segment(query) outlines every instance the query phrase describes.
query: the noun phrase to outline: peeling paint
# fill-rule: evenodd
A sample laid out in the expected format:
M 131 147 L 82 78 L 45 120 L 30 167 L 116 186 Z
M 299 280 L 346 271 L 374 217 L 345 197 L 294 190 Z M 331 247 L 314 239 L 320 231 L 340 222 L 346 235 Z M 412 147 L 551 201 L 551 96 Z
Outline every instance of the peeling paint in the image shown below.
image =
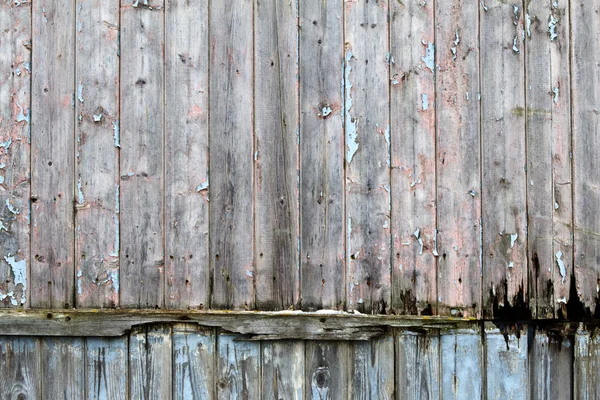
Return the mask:
M 451 51 L 453 55 L 452 61 L 455 61 L 457 57 L 457 48 L 460 42 L 459 30 L 456 27 L 456 35 L 453 48 L 452 46 L 451 49 Z
M 112 123 L 113 127 L 114 142 L 114 146 L 117 148 L 120 148 L 120 131 L 119 120 L 117 119 L 116 121 Z
M 511 261 L 510 260 L 508 267 L 509 268 L 513 268 L 514 267 L 514 263 Z
M 20 122 L 25 121 L 28 125 L 30 122 L 30 116 L 29 112 L 26 116 L 24 113 L 24 109 L 17 101 L 16 104 L 19 109 L 19 113 L 17 117 L 17 122 Z
M 510 246 L 512 249 L 518 237 L 518 234 L 514 233 L 516 234 L 511 234 L 510 237 Z
M 209 174 L 207 170 L 207 172 L 206 179 L 197 186 L 196 189 L 199 193 L 200 192 L 209 188 Z
M 417 229 L 413 234 L 417 240 L 420 246 L 419 256 L 420 255 L 422 255 L 423 251 L 423 240 L 420 236 L 420 229 Z
M 554 1 L 552 4 L 553 8 L 558 8 L 559 5 L 557 1 Z
M 83 94 L 83 85 L 81 82 L 78 84 L 77 97 L 80 103 L 84 103 Z
M 82 190 L 82 186 L 81 177 L 79 176 L 77 184 L 78 196 L 78 204 L 82 205 L 84 202 L 85 201 L 84 196 Z
M 27 70 L 30 74 L 31 72 L 31 66 L 30 62 L 26 62 L 23 64 L 23 68 Z
M 433 241 L 434 239 L 434 245 L 433 254 L 435 257 L 439 256 L 439 254 L 437 248 L 437 233 L 438 233 L 437 229 L 434 229 L 434 236 Z
M 357 120 L 350 115 L 350 110 L 353 104 L 351 93 L 352 85 L 349 79 L 349 76 L 352 69 L 350 65 L 350 61 L 353 56 L 351 50 L 348 50 L 346 54 L 344 66 L 344 84 L 345 94 L 344 109 L 345 123 L 344 125 L 345 129 L 346 143 L 347 148 L 346 159 L 349 165 L 351 162 L 353 157 L 357 151 L 359 144 L 357 141 Z
M 93 114 L 93 121 L 96 122 L 101 122 L 101 121 L 103 114 L 101 113 L 99 114 Z
M 566 273 L 566 269 L 563 261 L 562 258 L 563 253 L 559 250 L 555 255 L 560 274 L 562 278 L 562 284 L 564 284 L 565 280 Z
M 388 167 L 391 167 L 391 150 L 390 131 L 390 125 L 388 124 L 384 132 L 384 137 L 386 141 L 387 145 L 387 163 Z
M 526 25 L 526 29 L 527 37 L 530 37 L 531 35 L 531 18 L 529 14 L 528 13 L 525 15 Z
M 77 273 L 77 291 L 79 295 L 81 295 L 83 294 L 81 278 L 83 274 L 81 270 L 80 269 Z
M 8 230 L 6 226 L 4 225 L 3 221 L 0 221 L 0 231 L 2 231 L 3 230 L 8 232 Z
M 513 45 L 512 49 L 515 53 L 519 53 L 519 47 L 518 49 L 517 44 L 518 36 L 515 36 L 513 41 Z
M 115 236 L 114 249 L 108 254 L 113 257 L 118 257 L 119 255 L 120 242 L 119 231 L 119 220 L 117 216 L 116 215 L 112 217 L 114 222 L 115 228 Z
M 548 31 L 551 41 L 555 41 L 558 35 L 557 32 L 556 27 L 559 21 L 559 20 L 552 15 L 549 16 Z
M 557 210 L 559 209 L 559 205 L 556 201 L 554 204 L 554 209 Z
M 421 95 L 422 99 L 422 107 L 423 111 L 428 110 L 429 106 L 428 100 L 428 96 L 427 94 L 423 94 Z
M 326 117 L 331 114 L 332 110 L 330 106 L 328 105 L 324 105 L 321 110 L 321 115 L 324 117 Z
M 12 270 L 14 278 L 13 282 L 15 287 L 21 284 L 22 288 L 22 295 L 20 301 L 23 305 L 26 301 L 27 275 L 26 277 L 27 269 L 26 260 L 24 259 L 16 262 L 15 256 L 4 256 L 5 261 L 9 264 Z M 16 305 L 16 299 L 13 297 L 13 305 Z M 14 294 L 10 295 L 14 296 Z
M 421 57 L 421 60 L 425 63 L 426 67 L 430 69 L 432 73 L 434 73 L 435 65 L 435 47 L 433 43 L 429 42 L 428 42 L 426 50 L 426 53 L 424 57 Z
M 554 87 L 552 91 L 554 95 L 553 97 L 553 101 L 554 103 L 558 103 L 559 92 L 559 88 L 558 87 Z
M 488 11 L 488 7 L 485 5 L 484 0 L 482 0 L 481 3 L 483 9 L 485 9 L 483 10 L 487 12 Z
M 3 147 L 7 151 L 12 143 L 12 137 L 9 137 L 7 141 L 1 142 L 0 143 L 0 147 Z
M 5 201 L 5 203 L 7 207 L 10 212 L 16 215 L 20 214 L 20 212 L 11 204 L 9 199 L 7 198 Z
M 388 53 L 387 51 L 386 58 L 386 62 L 388 65 L 395 64 L 395 62 L 394 58 L 389 51 Z

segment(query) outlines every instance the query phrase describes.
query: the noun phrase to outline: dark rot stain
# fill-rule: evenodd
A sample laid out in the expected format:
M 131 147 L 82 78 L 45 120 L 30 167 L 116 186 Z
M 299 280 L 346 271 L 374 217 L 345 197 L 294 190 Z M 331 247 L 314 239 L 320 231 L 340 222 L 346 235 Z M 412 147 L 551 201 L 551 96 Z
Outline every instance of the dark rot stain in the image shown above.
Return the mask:
M 525 298 L 522 286 L 519 286 L 518 292 L 509 303 L 508 296 L 508 283 L 506 279 L 503 279 L 502 283 L 496 286 L 494 292 L 493 288 L 490 288 L 490 298 L 486 307 L 488 311 L 492 311 L 493 320 L 512 321 L 518 321 L 531 320 L 532 314 Z M 500 304 L 500 299 L 503 299 L 503 305 Z

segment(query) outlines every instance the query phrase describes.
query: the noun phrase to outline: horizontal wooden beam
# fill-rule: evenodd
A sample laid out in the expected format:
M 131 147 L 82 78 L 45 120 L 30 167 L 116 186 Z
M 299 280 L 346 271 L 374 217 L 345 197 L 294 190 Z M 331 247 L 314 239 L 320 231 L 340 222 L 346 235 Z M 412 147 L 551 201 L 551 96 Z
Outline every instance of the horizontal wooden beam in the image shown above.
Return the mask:
M 222 311 L 164 310 L 105 309 L 101 310 L 58 310 L 31 309 L 27 310 L 0 310 L 0 335 L 67 336 L 120 336 L 126 334 L 133 326 L 154 323 L 195 322 L 202 326 L 217 327 L 225 331 L 246 335 L 249 340 L 306 339 L 331 340 L 367 340 L 380 335 L 392 328 L 414 329 L 421 331 L 435 329 L 475 328 L 478 324 L 477 320 L 466 318 L 431 317 L 356 314 L 332 311 L 308 312 L 293 311 L 275 312 L 260 312 L 244 311 L 240 312 Z

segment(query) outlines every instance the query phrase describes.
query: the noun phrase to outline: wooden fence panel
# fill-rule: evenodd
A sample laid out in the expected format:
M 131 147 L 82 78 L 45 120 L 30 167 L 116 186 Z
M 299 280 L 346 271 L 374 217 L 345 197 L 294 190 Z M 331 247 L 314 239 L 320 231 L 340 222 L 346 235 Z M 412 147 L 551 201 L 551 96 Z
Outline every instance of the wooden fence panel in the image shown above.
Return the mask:
M 85 380 L 86 394 L 85 399 L 92 400 L 110 399 L 121 400 L 127 399 L 128 390 L 128 348 L 127 337 L 119 337 L 117 338 L 87 338 L 85 341 Z
M 215 347 L 216 336 L 213 328 L 202 328 L 195 324 L 178 324 L 173 326 L 173 368 L 173 398 L 182 400 L 201 399 L 211 400 L 216 398 L 215 389 L 214 367 L 216 358 Z
M 396 333 L 395 344 L 395 364 L 396 368 L 395 373 L 396 399 L 435 400 L 440 399 L 440 353 L 439 348 L 440 344 L 439 335 L 435 333 L 422 335 L 412 332 L 404 332 L 400 331 Z
M 573 381 L 573 337 L 556 338 L 546 332 L 540 331 L 535 331 L 532 346 L 529 353 L 530 380 L 530 394 L 532 400 L 541 399 L 545 400 L 556 399 L 567 399 L 572 398 L 571 394 Z
M 217 341 L 217 359 L 216 368 L 214 371 L 217 382 L 217 399 L 235 399 L 239 398 L 248 399 L 257 399 L 261 398 L 260 391 L 260 363 L 261 357 L 260 346 L 260 342 L 255 342 L 245 341 L 239 335 L 219 334 Z
M 53 400 L 66 399 L 81 399 L 85 398 L 85 341 L 81 338 L 70 338 L 66 337 L 58 338 L 48 338 L 42 339 L 41 350 L 41 359 L 43 360 L 41 382 L 42 387 L 41 392 L 43 399 Z
M 303 383 L 305 366 L 305 345 L 304 341 L 297 341 L 265 341 L 261 343 L 261 393 L 262 399 L 269 400 L 289 399 L 292 400 L 301 400 L 305 399 Z
M 128 365 L 129 371 L 129 398 L 146 400 L 155 399 L 168 399 L 172 394 L 172 342 L 171 327 L 167 325 L 140 326 L 130 332 L 129 339 Z
M 30 252 L 30 178 L 30 158 L 31 78 L 31 40 L 32 28 L 31 3 L 10 1 L 0 3 L 0 112 L 0 187 L 0 255 L 0 307 L 29 307 L 31 277 L 30 270 L 31 265 Z
M 348 342 L 328 341 L 323 342 L 315 341 L 306 342 L 306 348 L 305 352 L 306 356 L 305 364 L 306 368 L 304 378 L 305 398 L 315 400 L 343 399 L 348 398 L 350 382 L 349 383 L 350 371 L 350 346 Z
M 443 331 L 440 337 L 441 392 L 440 398 L 445 400 L 476 399 L 481 399 L 483 390 L 483 381 L 485 374 L 481 330 L 458 329 L 458 330 Z
M 5 337 L 0 338 L 0 397 L 4 399 L 37 399 L 41 398 L 42 367 L 41 360 L 41 339 L 32 337 Z
M 433 2 L 418 0 L 401 1 L 391 1 L 390 44 L 390 75 L 391 87 L 390 106 L 391 126 L 390 130 L 391 152 L 391 196 L 392 200 L 391 221 L 394 253 L 392 275 L 393 286 L 392 307 L 397 314 L 435 314 L 437 305 L 436 252 L 436 200 L 435 121 L 436 108 L 435 91 L 435 78 L 437 70 L 435 62 L 435 31 Z

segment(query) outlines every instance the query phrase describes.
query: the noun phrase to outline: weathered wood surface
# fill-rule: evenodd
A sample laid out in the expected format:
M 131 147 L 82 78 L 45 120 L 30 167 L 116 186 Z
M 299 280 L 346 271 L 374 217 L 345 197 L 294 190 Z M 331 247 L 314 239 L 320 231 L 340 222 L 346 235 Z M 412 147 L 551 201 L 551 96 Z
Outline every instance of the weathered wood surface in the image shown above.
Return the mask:
M 298 306 L 300 298 L 299 241 L 299 148 L 298 37 L 298 0 L 283 2 L 276 0 L 255 0 L 254 24 L 255 44 L 254 50 L 255 92 L 261 95 L 254 98 L 255 116 L 255 150 L 254 154 L 256 214 L 255 228 L 256 294 L 257 308 L 267 310 L 279 310 Z
M 600 377 L 600 338 L 597 331 L 588 331 L 583 329 L 579 329 L 575 336 L 573 383 L 574 391 L 573 398 L 579 400 L 595 399 L 600 397 L 600 387 L 598 384 Z
M 422 335 L 415 332 L 405 331 L 401 331 L 396 333 L 395 344 L 396 369 L 395 374 L 396 395 L 398 399 L 435 400 L 440 399 L 440 353 L 439 348 L 440 342 L 438 333 L 434 332 Z
M 391 59 L 389 47 L 388 1 L 377 1 L 363 2 L 345 1 L 344 26 L 345 47 L 344 84 L 344 114 L 346 149 L 346 172 L 345 183 L 347 224 L 346 228 L 347 298 L 347 310 L 355 309 L 364 313 L 384 314 L 391 312 L 391 243 L 390 142 L 389 95 L 389 66 Z
M 208 57 L 209 48 L 208 29 L 208 0 L 192 1 L 167 1 L 165 12 L 165 169 L 165 304 L 167 308 L 208 308 L 210 296 L 209 254 L 208 247 L 209 224 L 208 117 L 209 66 Z
M 211 328 L 203 328 L 193 324 L 178 324 L 173 326 L 173 398 L 185 400 L 190 399 L 214 399 L 214 376 L 208 372 L 213 370 L 215 353 L 215 331 Z
M 300 400 L 304 399 L 303 375 L 305 367 L 304 363 L 305 359 L 305 341 L 276 341 L 262 342 L 261 347 L 262 354 L 261 363 L 261 394 L 263 399 L 268 400 L 277 400 L 281 399 Z
M 482 399 L 484 370 L 482 339 L 480 330 L 470 329 L 458 329 L 456 330 L 446 330 L 441 332 L 440 339 L 441 390 L 440 398 L 446 400 L 473 399 Z
M 299 53 L 302 58 L 299 65 L 300 85 L 300 221 L 301 305 L 303 310 L 328 309 L 344 309 L 346 294 L 345 229 L 347 217 L 344 212 L 344 155 L 348 155 L 350 150 L 344 139 L 344 131 L 345 105 L 345 66 L 343 59 L 343 0 L 332 0 L 325 2 L 301 2 L 299 19 L 300 30 L 299 41 Z
M 76 307 L 110 307 L 119 306 L 119 150 L 115 135 L 119 128 L 119 2 L 115 0 L 103 1 L 78 0 L 76 11 L 77 28 L 76 39 L 76 68 L 77 98 L 75 102 L 76 125 L 75 129 L 76 147 L 75 177 L 76 181 L 75 212 L 75 227 Z
M 172 389 L 172 342 L 171 327 L 167 325 L 156 325 L 154 326 L 144 326 L 136 328 L 131 332 L 129 339 L 128 366 L 129 364 L 128 385 L 130 398 L 147 400 L 154 399 L 165 399 L 171 397 Z
M 31 236 L 31 307 L 69 308 L 74 305 L 74 253 L 73 196 L 75 187 L 74 170 L 75 143 L 74 139 L 75 115 L 75 1 L 43 0 L 32 4 L 32 59 L 31 70 L 36 72 L 32 74 L 31 105 L 31 213 L 29 217 Z M 21 211 L 7 198 L 6 206 L 8 211 L 18 216 Z M 13 263 L 22 257 L 15 256 Z
M 524 307 L 527 298 L 528 282 L 526 192 L 526 188 L 524 65 L 525 52 L 524 37 L 524 15 L 521 3 L 513 4 L 498 0 L 489 0 L 481 3 L 480 12 L 481 123 L 482 159 L 481 163 L 482 179 L 482 220 L 483 240 L 482 247 L 483 269 L 483 313 L 486 318 L 501 317 L 503 311 L 509 314 L 511 310 Z
M 164 4 L 162 0 L 144 0 L 143 4 L 138 0 L 125 0 L 121 4 L 120 60 L 121 64 L 120 85 L 120 220 L 119 230 L 121 239 L 118 252 L 120 261 L 120 306 L 133 308 L 164 307 L 163 195 L 164 185 L 163 156 L 164 134 L 164 27 L 163 22 Z
M 435 63 L 434 3 L 420 0 L 401 1 L 391 1 L 390 44 L 390 107 L 391 125 L 390 130 L 391 152 L 391 223 L 393 242 L 393 260 L 392 279 L 393 283 L 392 308 L 397 314 L 434 314 L 437 308 L 436 249 L 436 161 L 435 152 L 436 143 L 435 121 L 436 109 L 435 78 L 437 70 Z
M 4 1 L 0 3 L 0 142 L 2 149 L 0 153 L 0 201 L 0 254 L 4 255 L 0 261 L 0 307 L 29 306 L 29 292 L 26 282 L 31 282 L 30 233 L 29 217 L 30 173 L 31 65 L 31 2 L 24 3 Z
M 392 335 L 386 335 L 386 336 L 368 341 L 356 341 L 352 343 L 350 354 L 351 377 L 350 398 L 355 399 L 390 399 L 394 398 L 395 389 L 394 382 L 395 378 L 394 373 L 394 369 L 395 361 L 393 356 L 394 352 L 394 339 Z
M 531 373 L 531 399 L 567 399 L 571 397 L 571 392 L 573 376 L 571 372 L 573 364 L 573 337 L 554 337 L 542 331 L 535 331 L 532 346 L 529 352 L 529 366 Z
M 260 347 L 260 343 L 237 340 L 242 338 L 236 335 L 222 334 L 217 337 L 217 356 L 216 367 L 214 371 L 217 382 L 217 399 L 260 399 L 260 364 L 261 360 Z
M 571 120 L 570 115 L 571 99 L 569 65 L 569 3 L 546 0 L 530 1 L 525 15 L 526 31 L 526 75 L 527 181 L 528 231 L 529 284 L 531 292 L 530 310 L 539 318 L 568 317 L 566 304 L 569 299 L 571 278 L 573 271 L 572 233 L 571 148 Z
M 210 80 L 209 118 L 210 168 L 211 174 L 209 195 L 210 201 L 210 224 L 209 231 L 213 286 L 211 305 L 215 308 L 250 309 L 254 308 L 254 196 L 253 192 L 254 122 L 253 96 L 254 92 L 253 43 L 253 0 L 241 0 L 234 3 L 218 0 L 209 3 Z
M 437 285 L 439 302 L 438 313 L 445 315 L 481 316 L 481 274 L 482 270 L 481 247 L 481 157 L 479 49 L 478 25 L 479 17 L 477 0 L 438 1 L 435 17 L 438 25 L 437 33 L 437 63 L 439 67 L 436 77 L 437 152 L 436 156 L 437 186 L 437 208 L 438 216 L 436 241 L 438 257 Z
M 41 384 L 42 388 L 41 392 L 44 399 L 54 400 L 65 399 L 81 399 L 85 398 L 85 341 L 81 338 L 45 338 L 42 342 L 41 347 L 42 373 Z
M 322 342 L 314 341 L 306 342 L 305 358 L 304 385 L 306 394 L 305 398 L 313 400 L 320 400 L 341 399 L 348 398 L 350 387 L 350 372 L 349 368 L 350 346 L 349 342 L 333 341 L 328 341 Z
M 41 375 L 41 350 L 39 338 L 23 337 L 8 338 L 4 337 L 0 341 L 0 397 L 7 399 L 36 399 L 41 398 Z
M 128 346 L 126 337 L 120 337 L 116 338 L 87 338 L 85 342 L 85 371 L 86 399 L 92 400 L 111 399 L 125 400 L 127 395 L 128 379 Z
M 596 155 L 600 146 L 600 94 L 597 89 L 600 82 L 596 67 L 600 62 L 600 52 L 595 50 L 600 46 L 600 25 L 595 17 L 600 10 L 600 5 L 596 2 L 589 2 L 581 0 L 575 0 L 570 3 L 571 17 L 571 60 L 573 152 L 573 195 L 574 275 L 577 298 L 582 302 L 582 312 L 595 314 L 598 301 L 598 279 L 600 275 L 600 264 L 598 260 L 600 256 L 600 214 L 596 211 L 600 204 L 600 176 L 597 172 L 598 168 L 598 159 Z

